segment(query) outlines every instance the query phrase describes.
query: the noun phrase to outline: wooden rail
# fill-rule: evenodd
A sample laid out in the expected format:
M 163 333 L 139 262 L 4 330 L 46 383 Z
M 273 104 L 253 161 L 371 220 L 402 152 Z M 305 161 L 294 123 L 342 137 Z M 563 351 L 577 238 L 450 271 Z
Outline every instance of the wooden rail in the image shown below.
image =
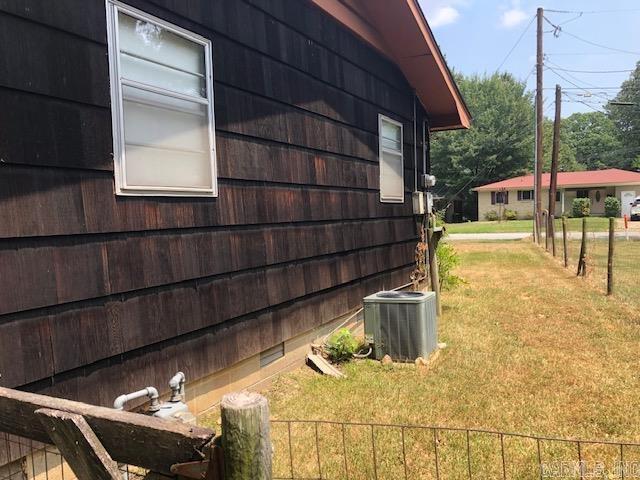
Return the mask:
M 4 388 L 0 386 L 0 431 L 48 444 L 56 444 L 55 439 L 50 436 L 50 431 L 41 420 L 43 409 L 68 413 L 82 418 L 114 461 L 138 466 L 155 472 L 170 474 L 172 465 L 202 460 L 208 456 L 214 435 L 212 430 L 138 414 L 94 406 L 78 402 Z

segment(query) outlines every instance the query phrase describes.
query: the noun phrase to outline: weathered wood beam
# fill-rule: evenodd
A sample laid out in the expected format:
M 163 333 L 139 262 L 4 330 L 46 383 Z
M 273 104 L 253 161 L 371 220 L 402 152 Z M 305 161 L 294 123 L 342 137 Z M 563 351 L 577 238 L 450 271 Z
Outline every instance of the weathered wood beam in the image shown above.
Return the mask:
M 115 461 L 138 466 L 154 471 L 169 474 L 172 464 L 199 460 L 205 457 L 208 445 L 214 436 L 214 431 L 177 422 L 168 421 L 143 415 L 94 406 L 78 402 L 4 388 L 0 386 L 0 431 L 37 441 L 51 444 L 55 443 L 39 420 L 36 410 L 46 408 L 81 415 L 86 421 L 106 450 Z
M 34 412 L 51 438 L 79 480 L 121 480 L 117 464 L 110 456 L 84 418 L 77 414 L 48 409 L 39 409 Z
M 261 395 L 253 392 L 229 393 L 222 398 L 221 407 L 222 435 L 221 441 L 224 455 L 225 480 L 272 480 L 272 448 L 270 435 L 269 410 L 267 399 Z

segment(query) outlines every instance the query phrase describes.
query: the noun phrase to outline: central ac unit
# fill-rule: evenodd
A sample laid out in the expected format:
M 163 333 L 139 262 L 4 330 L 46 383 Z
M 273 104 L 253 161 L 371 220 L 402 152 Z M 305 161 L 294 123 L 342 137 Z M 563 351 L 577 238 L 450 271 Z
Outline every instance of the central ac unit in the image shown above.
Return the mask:
M 373 357 L 379 360 L 388 354 L 394 361 L 413 361 L 419 357 L 427 358 L 431 353 L 437 349 L 437 328 L 436 301 L 434 292 L 414 292 L 382 291 L 364 298 L 364 316 L 365 338 L 371 344 Z

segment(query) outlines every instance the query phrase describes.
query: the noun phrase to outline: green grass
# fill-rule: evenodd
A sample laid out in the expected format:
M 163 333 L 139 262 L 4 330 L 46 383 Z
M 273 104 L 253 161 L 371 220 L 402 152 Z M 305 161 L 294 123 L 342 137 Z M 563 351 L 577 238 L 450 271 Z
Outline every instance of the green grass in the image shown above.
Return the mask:
M 462 266 L 457 273 L 467 281 L 463 286 L 444 294 L 444 312 L 439 324 L 439 340 L 449 344 L 426 368 L 400 365 L 385 367 L 374 361 L 351 362 L 344 367 L 347 379 L 326 378 L 305 368 L 280 376 L 266 393 L 274 419 L 310 419 L 470 427 L 562 437 L 640 441 L 640 377 L 637 372 L 640 347 L 640 312 L 617 299 L 606 298 L 600 291 L 551 260 L 542 250 L 525 241 L 501 244 L 471 243 L 456 245 L 462 256 Z M 320 447 L 316 451 L 313 426 L 293 425 L 292 440 L 296 475 L 317 477 L 316 457 L 321 455 L 324 478 L 344 478 L 340 427 L 322 424 L 319 428 Z M 400 430 L 380 428 L 374 431 L 377 453 L 378 478 L 402 478 Z M 349 427 L 345 434 L 351 478 L 372 478 L 371 433 L 366 427 Z M 406 452 L 412 478 L 434 478 L 432 431 L 407 431 Z M 441 478 L 466 478 L 466 440 L 462 434 L 443 432 L 438 440 Z M 471 435 L 474 478 L 502 478 L 498 436 Z M 504 444 L 510 478 L 540 478 L 535 459 L 535 443 L 508 439 Z M 280 477 L 289 475 L 290 460 L 287 453 L 288 431 L 277 423 L 272 430 L 275 448 L 274 466 Z M 544 444 L 544 459 L 575 460 L 575 445 Z M 616 453 L 605 447 L 584 447 L 582 459 L 612 461 Z M 640 460 L 640 450 L 624 453 L 629 460 Z
M 446 228 L 448 233 L 518 233 L 522 232 L 527 233 L 531 233 L 533 229 L 533 220 L 513 220 L 499 222 L 495 221 L 491 222 L 487 221 L 469 222 L 463 223 L 447 224 Z M 588 222 L 590 231 L 606 231 L 608 228 L 608 219 L 603 217 L 589 217 Z M 582 219 L 576 218 L 568 218 L 568 227 L 569 231 L 581 231 Z M 561 232 L 561 219 L 556 219 L 556 230 Z

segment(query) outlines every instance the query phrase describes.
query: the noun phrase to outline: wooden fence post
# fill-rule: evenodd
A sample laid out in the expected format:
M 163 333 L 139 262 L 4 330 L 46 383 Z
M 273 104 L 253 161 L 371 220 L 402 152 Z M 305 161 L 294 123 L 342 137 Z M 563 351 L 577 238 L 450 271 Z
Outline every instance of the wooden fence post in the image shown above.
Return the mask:
M 612 216 L 609 219 L 609 239 L 608 252 L 607 275 L 607 295 L 611 295 L 613 292 L 613 260 L 614 254 L 615 232 L 615 220 Z
M 548 251 L 549 249 L 549 216 L 546 210 L 543 210 L 543 214 L 545 229 L 545 250 Z
M 557 253 L 556 251 L 555 230 L 555 216 L 550 214 L 549 219 L 550 233 L 551 237 L 552 253 L 553 257 L 556 257 Z
M 435 215 L 430 215 L 427 233 L 427 243 L 429 266 L 429 272 L 431 280 L 432 291 L 436 293 L 436 306 L 437 316 L 442 314 L 440 283 L 437 259 L 437 249 L 435 232 L 436 220 Z
M 586 217 L 583 217 L 582 228 L 582 233 L 580 253 L 578 267 L 577 275 L 586 276 L 586 245 L 587 229 L 586 224 L 587 226 L 587 221 Z
M 251 392 L 230 393 L 223 397 L 221 404 L 222 436 L 222 444 L 224 455 L 225 480 L 272 480 L 272 448 L 270 435 L 269 410 L 267 399 L 261 395 Z
M 568 268 L 568 252 L 567 231 L 567 226 L 566 217 L 563 216 L 562 219 L 563 244 L 564 258 L 564 264 L 565 268 Z

